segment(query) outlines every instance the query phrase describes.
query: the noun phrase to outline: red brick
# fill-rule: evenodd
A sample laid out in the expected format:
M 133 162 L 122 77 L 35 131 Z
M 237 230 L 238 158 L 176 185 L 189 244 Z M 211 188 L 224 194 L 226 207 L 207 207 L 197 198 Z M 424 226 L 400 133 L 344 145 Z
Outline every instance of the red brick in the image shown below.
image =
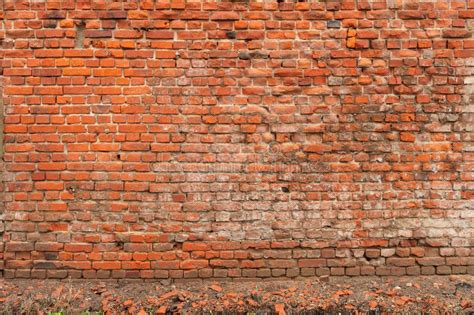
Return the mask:
M 30 251 L 34 250 L 33 244 L 30 242 L 7 242 L 5 247 L 6 251 L 16 252 L 23 251 Z
M 138 261 L 123 261 L 121 264 L 121 268 L 126 270 L 131 269 L 150 269 L 150 262 Z
M 324 259 L 300 259 L 298 263 L 299 268 L 316 267 L 322 267 L 326 266 L 326 260 Z
M 445 263 L 445 258 L 443 257 L 426 257 L 422 258 L 418 258 L 416 259 L 417 263 L 423 266 L 435 266 L 444 265 Z
M 87 30 L 84 32 L 84 36 L 87 38 L 107 38 L 112 37 L 112 31 L 110 30 Z
M 75 243 L 77 244 L 72 243 L 68 243 L 64 245 L 64 250 L 70 252 L 88 252 L 92 251 L 92 245 L 90 244 L 81 244 Z
M 61 87 L 35 87 L 34 92 L 36 93 L 34 94 L 47 95 L 59 95 L 63 93 L 63 88 Z
M 445 38 L 466 38 L 471 37 L 471 32 L 467 30 L 459 29 L 449 29 L 447 30 L 443 30 L 442 35 Z
M 209 245 L 205 243 L 199 242 L 201 243 L 193 242 L 184 242 L 183 245 L 182 249 L 185 251 L 205 251 L 210 249 Z
M 185 260 L 180 263 L 180 268 L 183 269 L 199 269 L 204 268 L 209 266 L 209 261 L 207 260 Z
M 35 184 L 35 188 L 39 190 L 63 190 L 64 188 L 64 183 L 60 182 L 38 182 Z
M 33 87 L 27 87 L 13 86 L 9 86 L 4 88 L 4 93 L 8 95 L 26 95 L 33 94 Z
M 6 76 L 30 76 L 32 72 L 32 70 L 31 69 L 15 68 L 7 68 L 3 70 L 3 74 Z
M 122 71 L 119 69 L 112 69 L 106 68 L 102 68 L 100 69 L 94 69 L 93 74 L 94 76 L 99 77 L 117 77 L 122 75 Z
M 106 270 L 117 270 L 121 269 L 121 262 L 117 261 L 96 261 L 92 263 L 92 267 L 93 269 Z
M 170 31 L 151 30 L 151 31 L 146 32 L 146 37 L 150 39 L 173 39 L 174 37 L 174 32 Z
M 61 69 L 56 69 L 58 68 L 52 69 L 44 68 L 46 69 L 33 69 L 32 74 L 33 76 L 48 77 L 54 77 L 61 76 Z
M 240 15 L 236 12 L 216 12 L 212 14 L 211 13 L 210 19 L 213 20 L 236 20 L 240 19 Z
M 63 75 L 66 76 L 87 76 L 91 75 L 92 72 L 91 69 L 83 68 L 66 68 L 64 69 L 63 70 Z
M 403 11 L 398 11 L 398 17 L 401 19 L 425 19 L 426 17 L 426 12 L 425 12 L 421 10 L 401 10 Z
M 411 266 L 415 265 L 416 262 L 414 258 L 403 258 L 389 257 L 391 258 L 387 258 L 387 265 L 397 266 L 401 266 L 403 267 L 407 266 Z

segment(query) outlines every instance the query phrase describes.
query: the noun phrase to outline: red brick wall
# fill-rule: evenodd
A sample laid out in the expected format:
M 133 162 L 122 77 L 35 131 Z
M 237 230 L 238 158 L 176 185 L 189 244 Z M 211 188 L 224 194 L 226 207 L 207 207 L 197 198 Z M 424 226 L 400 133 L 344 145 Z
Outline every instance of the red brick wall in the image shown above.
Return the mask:
M 474 273 L 474 118 L 474 42 L 473 35 L 474 1 L 315 1 L 311 3 L 228 3 L 129 1 L 3 1 L 0 30 L 4 123 L 2 245 L 4 277 L 132 278 L 287 277 L 322 275 L 398 275 Z

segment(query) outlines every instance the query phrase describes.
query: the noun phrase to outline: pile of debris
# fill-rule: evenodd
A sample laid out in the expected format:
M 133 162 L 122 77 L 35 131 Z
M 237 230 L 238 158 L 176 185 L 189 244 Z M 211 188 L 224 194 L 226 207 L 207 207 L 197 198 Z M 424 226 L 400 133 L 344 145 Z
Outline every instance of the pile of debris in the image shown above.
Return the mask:
M 70 280 L 61 281 L 45 280 L 0 280 L 0 302 L 4 313 L 69 314 L 73 313 L 100 314 L 141 314 L 208 313 L 224 312 L 228 313 L 289 314 L 306 312 L 319 313 L 354 313 L 358 312 L 371 313 L 393 312 L 412 313 L 467 313 L 474 312 L 474 276 L 431 276 L 429 277 L 383 278 L 318 278 L 298 281 L 222 282 L 193 282 L 172 284 L 168 281 L 151 282 L 111 281 L 106 282 Z

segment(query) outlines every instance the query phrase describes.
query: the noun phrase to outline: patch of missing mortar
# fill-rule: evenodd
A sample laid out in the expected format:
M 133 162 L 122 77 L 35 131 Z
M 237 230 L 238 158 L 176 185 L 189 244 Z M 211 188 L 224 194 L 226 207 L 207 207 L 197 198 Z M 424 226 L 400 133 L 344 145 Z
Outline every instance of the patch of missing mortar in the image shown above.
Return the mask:
M 461 109 L 461 116 L 454 126 L 454 130 L 457 131 L 471 132 L 474 131 L 474 58 L 469 58 L 465 60 L 466 72 L 467 76 L 464 78 L 463 95 L 463 103 Z
M 227 33 L 226 31 L 226 37 L 229 39 L 235 39 L 236 37 L 236 32 L 232 31 L 228 31 Z
M 81 21 L 77 23 L 76 31 L 75 48 L 84 48 L 84 36 L 85 26 L 83 21 Z

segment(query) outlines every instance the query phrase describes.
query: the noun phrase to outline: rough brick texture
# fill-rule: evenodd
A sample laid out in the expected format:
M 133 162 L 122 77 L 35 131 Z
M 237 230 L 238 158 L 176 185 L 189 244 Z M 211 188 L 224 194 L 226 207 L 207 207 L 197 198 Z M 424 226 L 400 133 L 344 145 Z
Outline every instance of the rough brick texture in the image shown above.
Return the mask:
M 58 278 L 235 278 L 296 277 L 330 275 L 400 275 L 474 273 L 474 37 L 474 1 L 346 1 L 218 3 L 167 1 L 3 1 L 1 10 L 0 49 L 4 119 L 2 223 L 2 265 L 5 277 Z

